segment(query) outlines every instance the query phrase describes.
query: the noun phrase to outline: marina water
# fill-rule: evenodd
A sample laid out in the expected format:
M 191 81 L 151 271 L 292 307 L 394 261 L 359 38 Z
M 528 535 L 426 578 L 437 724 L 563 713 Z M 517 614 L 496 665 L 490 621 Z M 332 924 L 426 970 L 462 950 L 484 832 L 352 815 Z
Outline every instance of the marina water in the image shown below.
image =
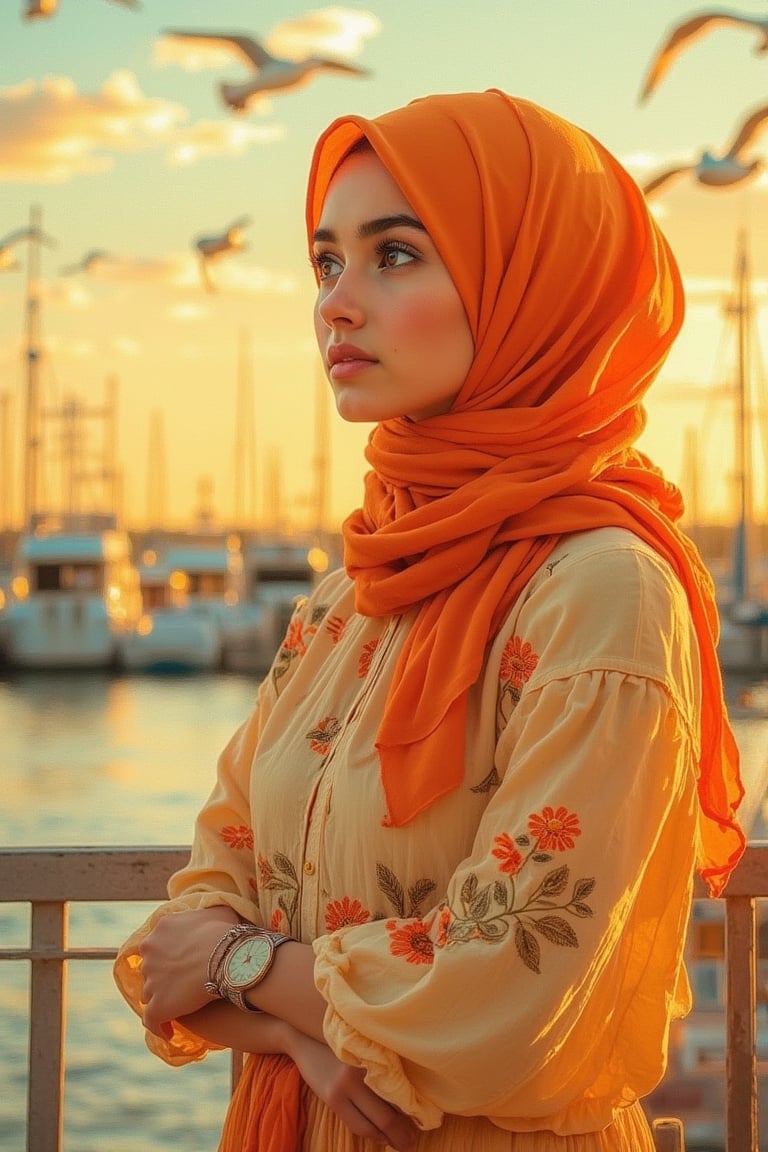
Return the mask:
M 212 786 L 218 753 L 253 705 L 258 685 L 256 678 L 228 675 L 169 678 L 53 674 L 0 678 L 0 731 L 2 735 L 3 802 L 0 806 L 0 843 L 6 846 L 128 846 L 189 844 L 195 814 Z M 146 1051 L 140 1023 L 120 997 L 111 978 L 111 962 L 81 961 L 69 963 L 63 1152 L 160 1152 L 181 1147 L 187 1152 L 215 1152 L 229 1092 L 229 1054 L 216 1052 L 197 1065 L 171 1069 Z M 25 961 L 0 963 L 0 1152 L 22 1152 L 25 1146 L 29 967 Z M 70 943 L 74 946 L 115 946 L 142 920 L 151 904 L 93 904 L 70 909 Z M 768 760 L 768 710 L 748 715 L 733 712 L 746 778 L 763 781 Z M 28 911 L 11 905 L 0 905 L 0 937 L 6 947 L 28 945 Z M 765 836 L 761 803 L 756 804 L 754 835 Z M 732 685 L 728 694 L 735 700 L 744 685 Z

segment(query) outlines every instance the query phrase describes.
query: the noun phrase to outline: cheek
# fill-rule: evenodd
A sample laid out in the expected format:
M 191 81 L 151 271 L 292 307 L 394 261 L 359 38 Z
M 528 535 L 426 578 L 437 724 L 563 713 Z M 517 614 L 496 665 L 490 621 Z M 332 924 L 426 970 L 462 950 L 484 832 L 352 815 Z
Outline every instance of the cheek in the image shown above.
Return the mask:
M 399 340 L 415 350 L 423 346 L 428 347 L 431 355 L 438 351 L 443 342 L 449 341 L 454 347 L 460 336 L 467 328 L 466 317 L 460 304 L 455 298 L 442 296 L 438 293 L 420 293 L 400 312 L 397 325 L 397 333 Z

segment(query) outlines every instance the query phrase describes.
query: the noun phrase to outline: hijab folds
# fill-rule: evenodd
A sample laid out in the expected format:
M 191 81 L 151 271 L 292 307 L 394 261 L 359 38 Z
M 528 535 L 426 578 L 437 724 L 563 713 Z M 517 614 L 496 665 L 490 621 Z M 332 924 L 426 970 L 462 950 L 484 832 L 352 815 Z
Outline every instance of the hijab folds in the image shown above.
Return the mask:
M 315 145 L 307 196 L 307 227 L 312 238 L 331 178 L 349 149 L 365 137 L 428 230 L 462 299 L 474 340 L 474 363 L 449 413 L 414 423 L 405 418 L 380 422 L 369 437 L 364 502 L 344 523 L 345 564 L 354 581 L 357 611 L 376 617 L 419 607 L 393 678 L 377 739 L 389 825 L 403 826 L 463 780 L 464 730 L 469 687 L 477 680 L 490 642 L 525 585 L 564 534 L 617 525 L 635 532 L 669 562 L 687 592 L 702 663 L 699 868 L 714 896 L 722 890 L 745 845 L 735 813 L 743 793 L 736 746 L 726 714 L 716 648 L 719 627 L 711 580 L 693 545 L 676 525 L 682 514 L 681 495 L 633 445 L 646 423 L 641 399 L 659 371 L 683 320 L 683 291 L 676 263 L 637 186 L 608 151 L 588 134 L 533 103 L 492 91 L 427 97 L 372 120 L 347 115 L 333 122 Z

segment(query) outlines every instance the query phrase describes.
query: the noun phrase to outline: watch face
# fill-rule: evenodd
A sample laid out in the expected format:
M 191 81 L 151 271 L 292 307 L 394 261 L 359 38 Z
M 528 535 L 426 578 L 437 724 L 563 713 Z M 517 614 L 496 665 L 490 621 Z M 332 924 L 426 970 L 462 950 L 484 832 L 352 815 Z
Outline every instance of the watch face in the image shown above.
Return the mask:
M 234 988 L 247 988 L 256 980 L 270 957 L 273 950 L 272 942 L 267 938 L 260 936 L 246 938 L 233 947 L 229 955 L 226 970 L 226 977 Z

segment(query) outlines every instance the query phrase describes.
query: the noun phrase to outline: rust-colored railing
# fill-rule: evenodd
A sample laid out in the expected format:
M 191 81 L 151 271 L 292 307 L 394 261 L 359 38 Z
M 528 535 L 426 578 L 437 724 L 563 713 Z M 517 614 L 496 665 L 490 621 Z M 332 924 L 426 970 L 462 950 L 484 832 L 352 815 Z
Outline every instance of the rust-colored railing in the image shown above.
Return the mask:
M 115 949 L 68 947 L 68 905 L 78 902 L 160 901 L 165 898 L 167 877 L 187 861 L 189 848 L 177 847 L 144 848 L 21 848 L 0 850 L 0 903 L 23 902 L 31 907 L 29 947 L 0 947 L 0 959 L 30 961 L 31 975 L 27 1152 L 60 1152 L 62 1145 L 64 1038 L 66 1015 L 66 966 L 69 961 L 113 958 Z M 726 1152 L 758 1152 L 756 1025 L 757 898 L 768 897 L 768 842 L 751 843 L 726 889 L 727 1010 L 727 1089 Z M 233 1084 L 239 1072 L 242 1057 L 233 1053 Z

